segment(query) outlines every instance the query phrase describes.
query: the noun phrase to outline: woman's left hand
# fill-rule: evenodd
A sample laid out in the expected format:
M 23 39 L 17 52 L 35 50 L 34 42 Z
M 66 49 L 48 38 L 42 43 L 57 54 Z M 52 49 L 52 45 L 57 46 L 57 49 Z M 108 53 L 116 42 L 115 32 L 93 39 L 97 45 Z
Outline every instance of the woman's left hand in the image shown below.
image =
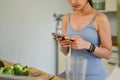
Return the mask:
M 89 48 L 91 44 L 91 43 L 83 39 L 82 37 L 78 36 L 74 36 L 69 38 L 72 40 L 71 47 L 74 49 L 89 49 Z

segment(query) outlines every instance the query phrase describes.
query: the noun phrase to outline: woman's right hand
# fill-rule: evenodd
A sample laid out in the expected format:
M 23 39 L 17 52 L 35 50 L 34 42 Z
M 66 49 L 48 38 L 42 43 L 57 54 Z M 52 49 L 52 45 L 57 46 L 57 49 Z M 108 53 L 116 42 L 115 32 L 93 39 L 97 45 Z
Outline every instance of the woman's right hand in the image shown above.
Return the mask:
M 60 38 L 56 38 L 56 39 L 59 43 L 61 46 L 62 47 L 66 48 L 70 46 L 72 41 L 67 37 L 64 37 L 64 39 Z

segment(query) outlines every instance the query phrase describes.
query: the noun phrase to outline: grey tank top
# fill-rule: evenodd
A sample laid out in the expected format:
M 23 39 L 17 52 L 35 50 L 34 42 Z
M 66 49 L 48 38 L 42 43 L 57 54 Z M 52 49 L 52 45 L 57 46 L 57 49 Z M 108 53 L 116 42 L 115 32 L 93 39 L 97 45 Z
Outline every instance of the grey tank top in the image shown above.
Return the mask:
M 88 77 L 85 77 L 89 79 L 87 80 L 97 80 L 95 77 L 97 76 L 98 78 L 100 75 L 100 79 L 97 79 L 100 80 L 104 80 L 104 79 L 106 76 L 106 72 L 102 63 L 102 62 L 101 58 L 93 55 L 85 49 L 75 50 L 76 49 L 71 49 L 71 56 L 73 60 L 75 60 L 80 57 L 81 57 L 81 56 L 86 58 L 87 60 L 87 69 L 86 76 Z M 95 19 L 95 18 L 99 13 L 97 12 L 90 21 L 89 24 L 88 24 L 83 28 L 79 30 L 77 30 L 73 29 L 71 25 L 70 24 L 70 13 L 68 16 L 68 22 L 66 35 L 69 36 L 75 36 L 75 35 L 79 36 L 88 41 L 97 46 L 100 46 L 100 41 L 98 33 L 96 29 L 94 28 L 93 23 Z
M 70 24 L 70 15 L 68 15 L 68 19 L 67 32 L 67 36 L 72 36 L 76 35 L 80 36 L 84 39 L 92 43 L 97 46 L 100 46 L 100 43 L 98 33 L 96 29 L 94 28 L 93 24 L 95 17 L 100 13 L 96 13 L 88 24 L 83 28 L 79 30 L 77 30 L 73 29 L 73 28 Z

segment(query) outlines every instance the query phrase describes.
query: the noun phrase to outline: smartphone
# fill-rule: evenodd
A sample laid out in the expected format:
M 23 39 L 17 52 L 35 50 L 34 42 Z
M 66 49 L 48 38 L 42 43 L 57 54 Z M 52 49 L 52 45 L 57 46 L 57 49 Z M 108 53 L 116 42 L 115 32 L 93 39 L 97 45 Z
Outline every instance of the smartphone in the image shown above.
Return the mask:
M 58 38 L 62 38 L 62 40 L 63 40 L 65 36 L 59 33 L 52 33 L 53 36 Z

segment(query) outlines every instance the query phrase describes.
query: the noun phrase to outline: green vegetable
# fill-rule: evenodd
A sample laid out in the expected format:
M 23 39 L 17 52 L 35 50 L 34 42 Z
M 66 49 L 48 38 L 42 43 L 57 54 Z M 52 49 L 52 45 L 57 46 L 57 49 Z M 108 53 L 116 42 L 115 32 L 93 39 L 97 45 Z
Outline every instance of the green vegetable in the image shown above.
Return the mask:
M 15 63 L 17 64 L 14 64 L 14 68 L 16 76 L 17 75 L 22 75 L 23 66 L 19 63 Z
M 15 74 L 14 67 L 12 66 L 7 66 L 4 70 L 4 74 L 14 75 Z
M 0 67 L 4 67 L 5 66 L 3 62 L 4 61 L 0 61 Z
M 28 66 L 24 66 L 19 63 L 17 63 L 12 66 L 7 66 L 5 67 L 3 62 L 1 60 L 0 63 L 0 74 L 4 74 L 15 75 L 21 75 L 28 76 L 29 74 L 29 67 Z
M 30 67 L 27 66 L 23 67 L 22 74 L 22 75 L 27 76 L 29 75 L 29 68 Z
M 0 67 L 0 74 L 3 74 L 4 72 L 5 67 L 4 69 L 4 67 Z

